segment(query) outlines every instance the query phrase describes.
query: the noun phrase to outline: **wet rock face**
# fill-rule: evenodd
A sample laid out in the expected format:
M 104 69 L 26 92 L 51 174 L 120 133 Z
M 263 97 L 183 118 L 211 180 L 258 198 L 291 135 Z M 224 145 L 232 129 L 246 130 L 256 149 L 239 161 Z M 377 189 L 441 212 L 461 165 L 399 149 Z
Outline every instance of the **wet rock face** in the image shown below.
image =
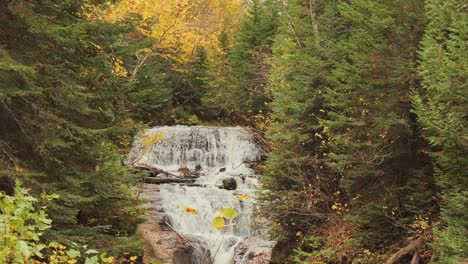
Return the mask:
M 271 259 L 271 255 L 272 249 L 275 245 L 275 242 L 265 240 L 258 237 L 252 237 L 245 240 L 239 243 L 235 250 L 234 261 L 235 264 L 265 264 L 270 263 Z
M 187 241 L 187 242 L 178 246 L 174 253 L 174 264 L 212 264 L 211 257 L 209 250 L 199 244 L 195 241 Z
M 232 178 L 226 178 L 222 180 L 222 185 L 223 189 L 228 190 L 236 190 L 237 186 L 237 183 L 235 179 L 231 177 Z
M 161 219 L 159 221 L 159 225 L 161 229 L 161 230 L 166 231 L 172 231 L 170 225 L 172 225 L 171 220 L 167 215 L 163 215 Z M 164 213 L 164 211 L 161 212 Z
M 145 250 L 145 256 L 144 263 L 150 263 L 154 259 L 162 261 L 165 263 L 172 263 L 174 251 L 179 245 L 183 243 L 182 239 L 178 235 L 172 228 L 167 225 L 169 219 L 165 216 L 164 211 L 160 204 L 161 197 L 160 199 L 159 185 L 149 184 L 143 184 L 140 197 L 147 201 L 142 206 L 147 209 L 148 209 L 149 217 L 145 223 L 140 224 L 139 229 L 145 239 L 149 244 Z

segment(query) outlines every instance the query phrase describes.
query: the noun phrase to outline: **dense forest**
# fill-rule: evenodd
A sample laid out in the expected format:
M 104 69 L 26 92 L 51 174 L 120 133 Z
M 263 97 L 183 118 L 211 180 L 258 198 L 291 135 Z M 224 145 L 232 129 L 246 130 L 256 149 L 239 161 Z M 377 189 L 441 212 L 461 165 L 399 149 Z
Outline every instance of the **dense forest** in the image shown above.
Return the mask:
M 270 236 L 278 243 L 273 251 L 272 263 L 465 263 L 468 259 L 468 140 L 465 130 L 468 119 L 468 53 L 466 47 L 468 36 L 468 3 L 461 0 L 175 0 L 0 0 L 0 263 L 135 263 L 145 242 L 137 231 L 137 224 L 144 222 L 144 212 L 133 188 L 141 179 L 121 163 L 132 143 L 133 136 L 143 128 L 162 125 L 236 125 L 252 127 L 265 138 L 269 152 L 263 164 L 257 214 L 268 220 Z

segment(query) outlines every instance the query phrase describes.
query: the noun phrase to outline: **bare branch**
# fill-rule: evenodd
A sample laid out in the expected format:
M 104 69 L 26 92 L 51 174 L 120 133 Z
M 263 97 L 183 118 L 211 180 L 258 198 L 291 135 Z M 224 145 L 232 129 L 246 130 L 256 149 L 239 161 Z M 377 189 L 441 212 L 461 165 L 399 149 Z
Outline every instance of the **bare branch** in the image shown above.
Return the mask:
M 319 44 L 319 36 L 318 25 L 316 19 L 316 13 L 317 9 L 316 4 L 316 0 L 309 0 L 309 4 L 310 14 L 313 32 L 314 33 L 315 43 L 318 47 Z

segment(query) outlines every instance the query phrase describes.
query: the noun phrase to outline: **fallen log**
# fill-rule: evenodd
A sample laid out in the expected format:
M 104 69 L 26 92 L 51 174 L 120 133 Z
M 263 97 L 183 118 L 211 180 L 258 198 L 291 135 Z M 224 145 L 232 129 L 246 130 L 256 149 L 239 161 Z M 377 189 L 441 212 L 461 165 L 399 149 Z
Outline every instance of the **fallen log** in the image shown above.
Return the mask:
M 142 170 L 156 171 L 161 172 L 162 170 L 152 167 L 146 164 L 134 164 L 134 168 Z
M 410 264 L 419 264 L 420 260 L 420 259 L 419 255 L 417 251 L 414 251 L 414 253 L 411 261 Z
M 406 246 L 402 248 L 390 257 L 385 263 L 386 264 L 391 264 L 398 263 L 399 260 L 403 257 L 412 252 L 420 245 L 421 245 L 424 240 L 423 236 L 422 236 L 417 239 L 411 242 Z
M 169 178 L 151 177 L 144 177 L 143 179 L 144 183 L 158 184 L 177 183 L 185 183 L 189 184 L 195 182 L 195 179 L 181 178 Z
M 175 177 L 179 177 L 179 176 L 168 172 L 161 169 L 155 168 L 145 164 L 138 164 L 133 166 L 135 167 L 129 171 L 135 174 L 139 172 L 146 171 L 147 171 L 149 176 L 147 177 L 154 177 L 162 175 L 167 176 Z

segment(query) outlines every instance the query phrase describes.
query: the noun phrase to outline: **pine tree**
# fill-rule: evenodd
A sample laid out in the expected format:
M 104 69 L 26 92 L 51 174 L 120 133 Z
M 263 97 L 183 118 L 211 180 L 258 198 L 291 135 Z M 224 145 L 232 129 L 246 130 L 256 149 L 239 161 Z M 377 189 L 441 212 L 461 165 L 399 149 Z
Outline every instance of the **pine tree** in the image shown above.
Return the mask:
M 415 112 L 418 116 L 418 121 L 427 140 L 433 146 L 431 154 L 434 161 L 434 173 L 437 185 L 441 188 L 441 214 L 443 225 L 436 226 L 434 247 L 436 252 L 434 257 L 435 263 L 454 263 L 468 257 L 468 236 L 467 197 L 468 175 L 466 171 L 468 164 L 467 158 L 468 154 L 467 137 L 465 130 L 467 123 L 468 88 L 466 78 L 468 70 L 467 65 L 468 58 L 466 50 L 468 23 L 467 9 L 465 1 L 435 1 L 431 0 L 426 2 L 426 7 L 429 20 L 421 46 L 419 74 L 422 78 L 423 90 L 413 97 Z

